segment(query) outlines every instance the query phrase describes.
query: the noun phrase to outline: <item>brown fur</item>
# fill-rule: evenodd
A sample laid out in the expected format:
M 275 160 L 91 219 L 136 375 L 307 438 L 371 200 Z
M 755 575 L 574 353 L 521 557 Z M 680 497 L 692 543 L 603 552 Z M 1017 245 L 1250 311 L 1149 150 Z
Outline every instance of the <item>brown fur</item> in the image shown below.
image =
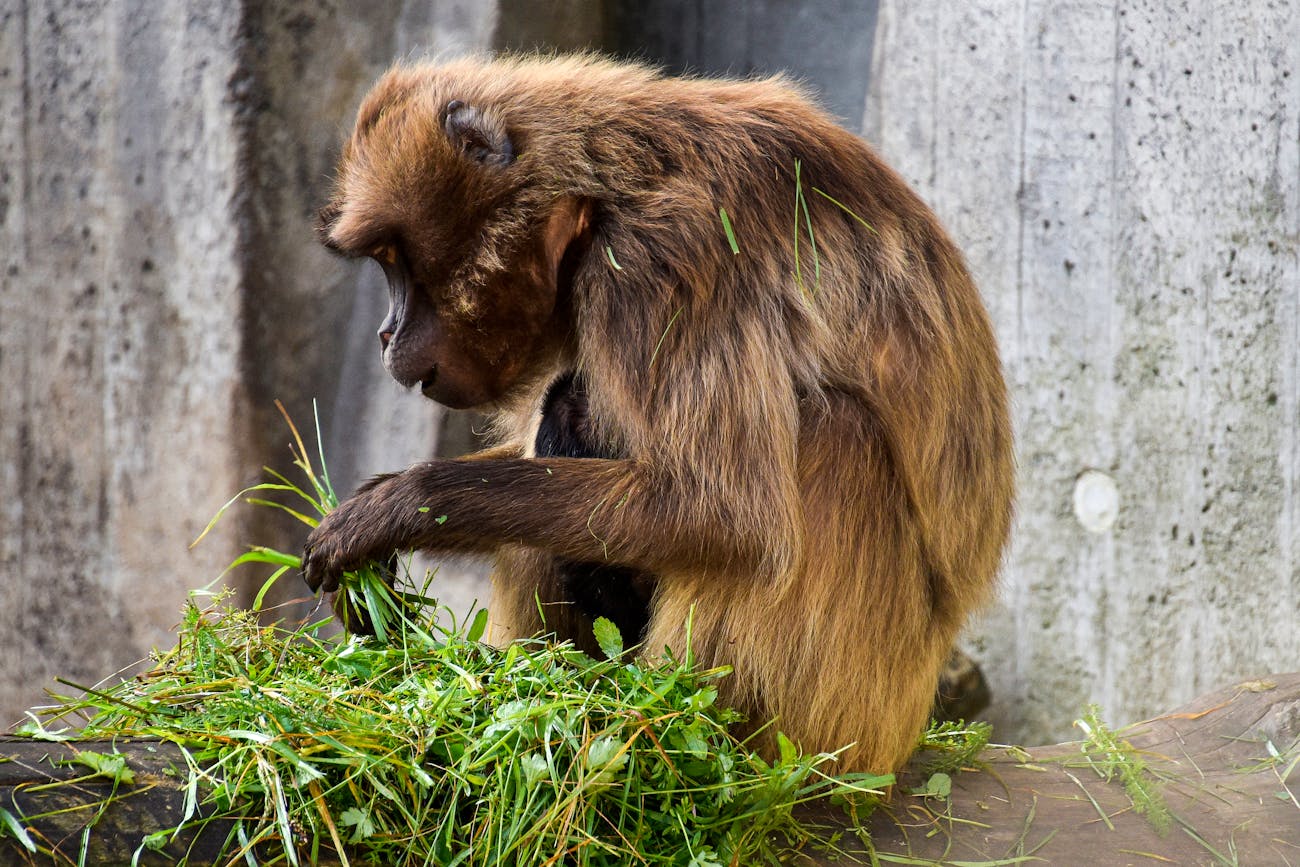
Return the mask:
M 741 82 L 668 78 L 639 66 L 573 56 L 401 66 L 386 74 L 364 102 L 321 225 L 327 244 L 347 254 L 384 257 L 399 249 L 413 285 L 385 356 L 395 376 L 446 402 L 494 409 L 504 444 L 487 455 L 423 464 L 374 483 L 327 518 L 309 539 L 304 570 L 310 584 L 331 589 L 344 567 L 403 548 L 495 553 L 493 637 L 501 641 L 549 629 L 590 647 L 590 619 L 565 588 L 564 563 L 611 564 L 629 569 L 628 590 L 653 588 L 644 647 L 681 653 L 690 620 L 694 653 L 705 665 L 732 664 L 723 697 L 759 722 L 769 719 L 807 750 L 831 750 L 853 743 L 841 760 L 843 770 L 891 771 L 907 759 L 930 710 L 939 671 L 966 616 L 991 593 L 1010 521 L 1013 471 L 1005 390 L 990 324 L 961 257 L 930 211 L 864 142 L 840 129 L 796 87 L 780 78 Z M 543 402 L 556 378 L 575 370 L 586 387 L 573 451 L 534 457 Z M 802 189 L 816 247 L 818 274 L 795 183 Z M 718 208 L 729 214 L 740 253 L 732 254 Z

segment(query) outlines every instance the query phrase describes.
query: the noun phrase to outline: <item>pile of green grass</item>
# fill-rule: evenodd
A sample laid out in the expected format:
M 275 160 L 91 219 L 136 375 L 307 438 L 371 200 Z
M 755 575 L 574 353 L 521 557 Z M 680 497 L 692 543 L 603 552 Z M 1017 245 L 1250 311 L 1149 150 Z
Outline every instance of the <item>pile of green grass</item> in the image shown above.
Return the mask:
M 387 864 L 750 864 L 775 861 L 783 850 L 807 839 L 791 809 L 802 800 L 837 792 L 866 792 L 891 781 L 887 778 L 830 779 L 821 772 L 828 756 L 802 756 L 789 746 L 769 765 L 728 733 L 736 714 L 717 705 L 715 684 L 723 670 L 696 670 L 688 659 L 651 667 L 624 660 L 615 632 L 605 634 L 608 659 L 595 660 L 567 645 L 533 640 L 495 649 L 456 632 L 390 645 L 371 640 L 321 638 L 317 625 L 290 632 L 260 625 L 249 611 L 188 607 L 176 647 L 143 676 L 69 702 L 60 712 L 89 715 L 83 737 L 152 736 L 175 742 L 187 752 L 190 772 L 186 822 L 229 816 L 240 823 L 229 850 L 233 859 L 275 842 L 289 863 L 312 863 L 322 845 L 351 852 L 363 862 Z
M 222 597 L 204 611 L 191 602 L 178 629 L 178 644 L 142 676 L 65 701 L 49 714 L 57 720 L 81 717 L 84 737 L 154 736 L 180 745 L 189 765 L 183 826 L 220 819 L 235 820 L 226 855 L 233 861 L 313 864 L 324 846 L 362 863 L 393 865 L 744 865 L 772 862 L 810 836 L 792 811 L 801 802 L 830 795 L 868 801 L 893 780 L 887 776 L 832 777 L 833 755 L 802 755 L 783 737 L 779 759 L 768 763 L 731 734 L 738 714 L 717 704 L 717 682 L 727 670 L 698 668 L 690 657 L 647 665 L 632 658 L 611 622 L 597 621 L 597 637 L 606 658 L 595 660 L 567 644 L 532 639 L 497 648 L 480 643 L 487 615 L 481 610 L 464 629 L 439 627 L 429 595 L 395 590 L 383 565 L 345 575 L 341 589 L 375 629 L 372 638 L 326 636 L 328 619 L 294 628 L 262 625 L 256 613 L 231 608 Z M 281 509 L 312 526 L 336 503 L 327 472 L 314 472 L 296 430 L 296 460 L 309 482 L 300 487 L 281 475 L 240 495 L 252 502 Z M 296 556 L 258 547 L 235 562 L 270 563 L 276 568 L 258 596 L 301 564 Z M 142 829 L 142 847 L 164 846 L 173 830 Z M 287 496 L 295 506 L 263 499 L 269 492 Z M 48 723 L 32 725 L 28 733 L 48 737 Z

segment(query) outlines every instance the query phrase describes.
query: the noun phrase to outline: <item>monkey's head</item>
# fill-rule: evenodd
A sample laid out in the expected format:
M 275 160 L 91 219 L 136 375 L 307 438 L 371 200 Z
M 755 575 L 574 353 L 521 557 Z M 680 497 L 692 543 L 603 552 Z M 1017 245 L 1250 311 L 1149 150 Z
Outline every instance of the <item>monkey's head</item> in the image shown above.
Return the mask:
M 589 206 L 541 151 L 555 152 L 547 133 L 527 124 L 527 107 L 508 100 L 500 83 L 480 73 L 484 65 L 468 61 L 458 66 L 399 67 L 385 75 L 361 104 L 355 129 L 344 147 L 331 200 L 320 214 L 319 232 L 325 245 L 346 256 L 373 258 L 385 272 L 390 294 L 389 313 L 378 330 L 384 363 L 393 377 L 405 386 L 419 385 L 424 395 L 453 408 L 478 407 L 498 401 L 568 339 L 568 279 L 587 232 Z

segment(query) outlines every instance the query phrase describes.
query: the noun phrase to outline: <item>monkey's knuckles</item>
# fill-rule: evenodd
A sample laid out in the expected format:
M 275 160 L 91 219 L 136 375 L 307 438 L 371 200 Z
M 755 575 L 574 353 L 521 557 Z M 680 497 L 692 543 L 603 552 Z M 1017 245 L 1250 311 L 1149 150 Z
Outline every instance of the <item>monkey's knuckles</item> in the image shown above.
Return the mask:
M 338 566 L 338 558 L 328 553 L 324 548 L 324 540 L 317 539 L 314 533 L 309 538 L 303 551 L 301 571 L 304 581 L 313 592 L 320 591 L 330 593 L 337 590 L 343 569 Z
M 348 529 L 350 525 L 337 511 L 325 517 L 309 535 L 306 541 L 302 558 L 302 573 L 305 581 L 314 592 L 320 590 L 328 593 L 336 591 L 343 573 L 365 559 L 364 552 L 359 551 L 355 534 Z

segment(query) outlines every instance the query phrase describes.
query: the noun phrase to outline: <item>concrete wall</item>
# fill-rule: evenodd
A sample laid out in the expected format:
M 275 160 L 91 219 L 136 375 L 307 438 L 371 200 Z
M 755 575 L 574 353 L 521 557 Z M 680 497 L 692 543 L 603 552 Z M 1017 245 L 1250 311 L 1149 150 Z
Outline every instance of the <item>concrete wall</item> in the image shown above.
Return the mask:
M 37 703 L 54 675 L 89 684 L 175 641 L 170 634 L 188 590 L 207 584 L 247 542 L 296 545 L 301 536 L 264 518 L 233 519 L 193 552 L 187 547 L 225 498 L 260 478 L 263 463 L 289 469 L 288 435 L 271 402 L 282 397 L 302 426 L 310 424 L 312 396 L 322 401 L 328 449 L 340 487 L 432 453 L 439 416 L 430 404 L 401 394 L 380 368 L 374 331 L 386 303 L 375 274 L 335 261 L 316 245 L 310 228 L 344 131 L 365 89 L 393 59 L 421 47 L 450 51 L 484 47 L 492 32 L 495 7 L 477 2 L 253 3 L 224 0 L 156 3 L 149 0 L 21 0 L 0 4 L 0 654 L 0 725 Z M 247 573 L 233 580 L 245 590 L 258 579 Z
M 992 674 L 996 719 L 1009 724 L 1000 735 L 1035 742 L 1069 735 L 1069 721 L 1091 700 L 1120 722 L 1146 716 L 1234 679 L 1300 667 L 1300 385 L 1296 379 L 1300 341 L 1300 8 L 1293 4 L 1227 4 L 1199 0 L 1056 2 L 882 0 L 865 130 L 945 218 L 969 256 L 997 324 L 1013 392 L 1020 468 L 1019 518 L 1001 602 L 973 634 L 973 649 Z
M 224 497 L 238 489 L 244 477 L 247 394 L 240 379 L 240 275 L 236 218 L 238 140 L 227 84 L 235 69 L 236 4 L 81 3 L 32 0 L 0 10 L 0 268 L 0 639 L 4 642 L 0 697 L 5 722 L 41 697 L 39 690 L 55 674 L 86 684 L 142 656 L 154 642 L 166 646 L 185 590 L 215 578 L 236 526 L 194 554 L 186 548 Z
M 431 454 L 440 420 L 434 408 L 391 385 L 379 365 L 373 332 L 386 301 L 375 270 L 334 261 L 315 245 L 310 229 L 340 138 L 363 91 L 390 59 L 423 48 L 599 46 L 704 70 L 796 70 L 881 148 L 934 205 L 968 253 L 999 328 L 1014 394 L 1021 469 L 1020 516 L 1001 601 L 971 633 L 970 644 L 993 680 L 999 737 L 1035 741 L 1063 737 L 1085 701 L 1099 700 L 1116 721 L 1146 715 L 1229 679 L 1300 666 L 1300 429 L 1300 263 L 1300 19 L 1292 6 L 1195 2 L 937 3 L 868 2 L 716 5 L 684 0 L 637 6 L 604 0 L 481 3 L 470 0 L 385 0 L 375 3 L 17 0 L 0 7 L 0 647 L 0 720 L 14 719 L 55 673 L 90 682 L 165 644 L 186 590 L 209 581 L 246 541 L 295 543 L 289 528 L 238 520 L 195 552 L 186 547 L 219 503 L 270 464 L 288 467 L 288 438 L 270 401 L 281 397 L 304 424 L 317 397 L 338 487 Z M 443 582 L 458 607 L 479 589 L 472 578 Z

